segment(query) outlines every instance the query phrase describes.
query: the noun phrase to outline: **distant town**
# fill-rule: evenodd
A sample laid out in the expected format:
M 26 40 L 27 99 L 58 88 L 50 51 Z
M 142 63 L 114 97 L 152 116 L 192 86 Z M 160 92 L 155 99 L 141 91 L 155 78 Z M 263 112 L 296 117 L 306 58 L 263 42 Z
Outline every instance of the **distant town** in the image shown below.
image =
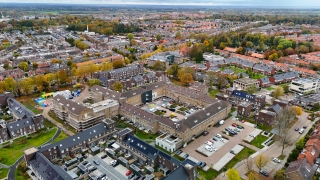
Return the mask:
M 0 179 L 16 180 L 69 180 L 73 179 L 110 180 L 178 180 L 210 180 L 214 179 L 233 180 L 264 180 L 311 180 L 320 179 L 320 17 L 316 9 L 311 10 L 248 8 L 187 6 L 117 5 L 65 5 L 2 3 L 0 10 Z

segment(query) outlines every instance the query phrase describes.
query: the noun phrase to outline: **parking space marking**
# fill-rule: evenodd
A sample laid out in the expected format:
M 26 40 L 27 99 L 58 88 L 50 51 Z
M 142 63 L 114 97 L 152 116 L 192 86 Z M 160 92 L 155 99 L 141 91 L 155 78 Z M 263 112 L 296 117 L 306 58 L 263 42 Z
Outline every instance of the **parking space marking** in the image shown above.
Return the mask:
M 109 171 L 109 170 L 102 166 L 99 167 L 102 167 L 104 169 L 117 179 L 120 180 L 119 178 Z

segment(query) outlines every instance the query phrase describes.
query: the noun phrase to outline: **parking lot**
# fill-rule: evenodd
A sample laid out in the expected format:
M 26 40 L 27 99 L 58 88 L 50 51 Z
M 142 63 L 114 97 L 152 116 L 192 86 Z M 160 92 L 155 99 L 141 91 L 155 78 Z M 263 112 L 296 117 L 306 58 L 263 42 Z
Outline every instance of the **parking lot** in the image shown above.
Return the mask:
M 228 142 L 228 140 L 224 138 L 219 138 L 218 141 L 215 141 L 211 140 L 211 143 L 213 143 L 212 146 L 217 150 L 213 150 L 211 151 L 206 149 L 206 147 L 210 146 L 206 144 L 201 145 L 198 149 L 197 147 L 197 150 L 198 152 L 203 154 L 204 155 L 208 157 L 210 156 L 218 150 L 224 145 Z
M 125 174 L 129 171 L 128 169 L 120 164 L 115 167 L 111 167 L 110 163 L 113 159 L 109 157 L 102 159 L 100 158 L 102 154 L 106 154 L 104 153 L 99 153 L 98 155 L 94 156 L 88 158 L 87 161 L 92 164 L 92 166 L 98 167 L 96 168 L 98 169 L 92 172 L 95 173 L 95 171 L 100 171 L 101 173 L 105 173 L 109 179 L 116 180 L 126 180 L 128 179 Z M 97 165 L 92 161 L 97 160 L 101 163 L 98 165 Z
M 257 129 L 247 123 L 236 122 L 236 121 L 228 119 L 227 121 L 226 119 L 225 124 L 224 124 L 218 127 L 212 127 L 208 130 L 209 134 L 206 136 L 201 136 L 194 141 L 192 142 L 182 149 L 184 153 L 188 154 L 192 157 L 200 161 L 205 162 L 206 162 L 208 166 L 212 166 L 212 165 L 217 163 L 222 157 L 237 145 L 243 142 L 242 140 L 255 130 Z M 203 155 L 196 151 L 200 146 L 205 145 L 203 144 L 217 134 L 220 134 L 228 138 L 228 141 L 210 156 L 208 157 Z M 226 128 L 232 126 L 232 123 L 236 123 L 244 127 L 244 129 L 240 131 L 237 135 L 233 136 L 234 137 L 222 133 L 225 129 Z

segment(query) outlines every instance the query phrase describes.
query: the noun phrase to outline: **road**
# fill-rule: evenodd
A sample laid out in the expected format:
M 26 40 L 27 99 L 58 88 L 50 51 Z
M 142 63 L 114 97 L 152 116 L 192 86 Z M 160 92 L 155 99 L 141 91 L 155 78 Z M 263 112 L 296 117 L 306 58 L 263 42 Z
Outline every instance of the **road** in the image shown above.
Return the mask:
M 103 160 L 97 157 L 98 156 L 92 156 L 94 157 L 90 157 L 87 159 L 86 160 L 92 164 L 92 165 L 97 167 L 97 168 L 101 173 L 105 173 L 107 176 L 113 180 L 127 180 L 127 177 L 124 176 L 120 173 L 113 167 L 108 164 Z M 100 165 L 95 165 L 93 162 L 93 160 L 98 160 L 100 163 Z

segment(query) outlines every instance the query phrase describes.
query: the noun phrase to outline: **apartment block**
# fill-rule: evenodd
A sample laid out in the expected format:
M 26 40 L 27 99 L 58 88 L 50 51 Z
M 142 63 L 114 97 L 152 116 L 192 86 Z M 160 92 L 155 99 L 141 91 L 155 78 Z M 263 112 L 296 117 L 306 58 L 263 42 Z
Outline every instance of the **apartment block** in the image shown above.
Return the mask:
M 318 83 L 318 80 L 316 79 L 300 78 L 301 79 L 296 79 L 292 81 L 289 87 L 289 90 L 296 93 L 303 94 L 310 92 L 315 92 L 319 90 L 320 86 Z

